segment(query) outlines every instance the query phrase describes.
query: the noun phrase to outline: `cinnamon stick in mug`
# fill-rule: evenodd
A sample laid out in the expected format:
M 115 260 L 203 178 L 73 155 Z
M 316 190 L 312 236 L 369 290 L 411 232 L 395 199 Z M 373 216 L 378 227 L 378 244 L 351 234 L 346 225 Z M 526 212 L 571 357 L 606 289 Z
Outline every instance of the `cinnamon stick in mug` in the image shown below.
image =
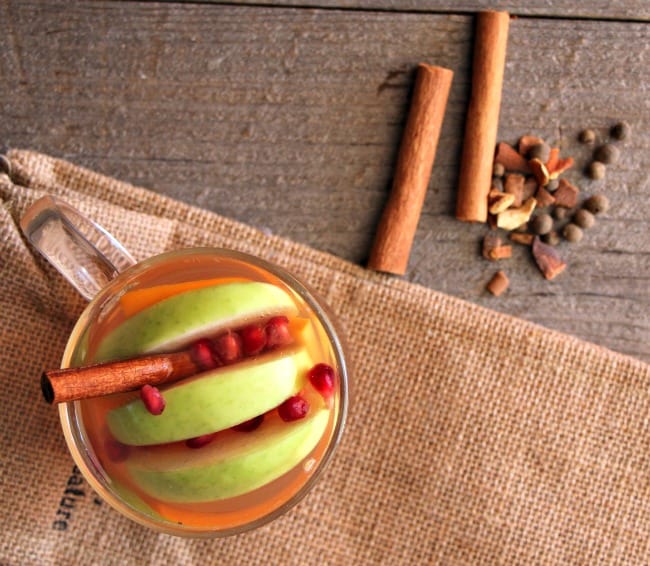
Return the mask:
M 505 12 L 486 11 L 478 13 L 475 36 L 471 93 L 466 122 L 457 199 L 456 216 L 458 220 L 470 222 L 486 222 L 488 215 L 488 195 L 490 188 L 496 142 L 504 72 L 509 23 L 509 14 Z
M 405 273 L 413 240 L 430 178 L 453 75 L 452 70 L 420 63 L 418 67 L 412 100 L 407 122 L 401 143 L 391 192 L 380 220 L 368 263 L 370 269 L 402 275 Z
M 41 377 L 41 387 L 44 398 L 49 403 L 59 403 L 136 390 L 146 384 L 157 385 L 168 383 L 196 374 L 200 369 L 193 359 L 189 350 L 174 353 L 153 355 L 121 361 L 103 363 L 90 366 L 45 371 Z

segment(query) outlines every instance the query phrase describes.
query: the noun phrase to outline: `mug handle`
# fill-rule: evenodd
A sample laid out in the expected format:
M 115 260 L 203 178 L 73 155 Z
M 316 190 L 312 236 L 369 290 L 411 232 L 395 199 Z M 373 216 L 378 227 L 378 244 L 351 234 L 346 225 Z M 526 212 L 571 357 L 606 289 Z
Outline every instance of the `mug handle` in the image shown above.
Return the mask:
M 85 299 L 90 300 L 118 274 L 136 263 L 126 249 L 107 231 L 71 206 L 57 198 L 49 195 L 38 199 L 27 211 L 20 222 L 20 227 L 29 241 L 77 290 Z

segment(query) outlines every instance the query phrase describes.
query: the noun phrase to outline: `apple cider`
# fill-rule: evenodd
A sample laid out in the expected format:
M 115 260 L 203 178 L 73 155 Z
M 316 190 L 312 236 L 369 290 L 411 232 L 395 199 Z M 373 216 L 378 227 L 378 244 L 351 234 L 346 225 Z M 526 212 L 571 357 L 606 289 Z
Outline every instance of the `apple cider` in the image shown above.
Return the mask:
M 164 254 L 141 263 L 119 276 L 89 305 L 74 329 L 64 359 L 64 367 L 130 359 L 149 354 L 188 351 L 198 368 L 194 376 L 156 386 L 145 385 L 139 390 L 68 403 L 61 407 L 62 421 L 73 455 L 97 491 L 116 508 L 140 523 L 174 534 L 195 536 L 236 533 L 268 521 L 295 504 L 309 489 L 329 457 L 340 436 L 347 403 L 347 376 L 339 341 L 327 312 L 298 281 L 264 262 L 235 252 L 201 248 Z

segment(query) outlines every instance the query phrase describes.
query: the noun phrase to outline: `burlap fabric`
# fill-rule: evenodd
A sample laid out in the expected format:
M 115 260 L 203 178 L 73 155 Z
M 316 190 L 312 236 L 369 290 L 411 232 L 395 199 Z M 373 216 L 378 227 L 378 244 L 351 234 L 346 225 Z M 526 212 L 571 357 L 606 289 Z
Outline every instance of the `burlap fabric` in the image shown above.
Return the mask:
M 0 174 L 2 233 L 0 312 L 2 323 L 0 424 L 2 435 L 2 537 L 0 562 L 10 564 L 302 564 L 549 563 L 647 563 L 650 559 L 650 366 L 587 343 L 355 265 L 212 214 L 39 154 L 14 150 L 12 179 Z M 253 253 L 280 264 L 311 283 L 333 305 L 345 327 L 355 365 L 353 406 L 344 440 L 322 481 L 297 508 L 273 523 L 254 532 L 222 540 L 187 540 L 154 533 L 126 520 L 97 499 L 75 469 L 61 435 L 56 411 L 41 400 L 37 378 L 43 367 L 57 366 L 70 328 L 85 304 L 65 281 L 27 246 L 16 225 L 27 205 L 46 192 L 60 195 L 114 233 L 138 259 L 172 248 L 201 245 L 226 246 Z

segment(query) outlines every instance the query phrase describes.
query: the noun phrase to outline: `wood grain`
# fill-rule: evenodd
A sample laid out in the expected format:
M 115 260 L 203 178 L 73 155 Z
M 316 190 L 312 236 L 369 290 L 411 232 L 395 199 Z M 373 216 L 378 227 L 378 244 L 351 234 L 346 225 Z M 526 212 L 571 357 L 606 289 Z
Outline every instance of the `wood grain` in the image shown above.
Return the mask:
M 579 165 L 568 177 L 587 193 L 605 190 L 613 206 L 577 246 L 561 245 L 570 268 L 553 282 L 544 281 L 523 247 L 516 247 L 513 259 L 496 265 L 480 258 L 480 239 L 487 229 L 455 221 L 453 215 L 472 54 L 473 18 L 467 15 L 357 10 L 321 10 L 232 5 L 30 1 L 0 4 L 0 142 L 7 146 L 29 148 L 56 155 L 352 260 L 364 263 L 389 189 L 417 62 L 449 67 L 455 74 L 433 172 L 407 272 L 408 279 L 650 361 L 650 269 L 649 210 L 648 60 L 649 26 L 640 23 L 519 17 L 511 23 L 498 139 L 514 142 L 522 133 L 538 134 L 561 146 L 563 155 L 574 155 Z M 602 136 L 616 119 L 628 119 L 635 133 L 622 146 L 622 157 L 601 183 L 587 182 L 580 172 L 591 151 L 574 141 L 579 129 L 590 125 Z M 490 297 L 484 286 L 499 268 L 507 272 L 511 289 L 500 298 Z M 561 15 L 562 2 L 552 3 Z
M 514 0 L 459 0 L 451 2 L 450 0 L 233 0 L 206 0 L 216 4 L 234 4 L 264 6 L 306 7 L 361 10 L 379 10 L 409 12 L 452 13 L 472 13 L 483 10 L 507 11 L 514 15 L 523 16 L 534 16 L 566 18 L 617 19 L 628 21 L 650 21 L 650 4 L 643 0 L 591 0 L 584 2 L 577 2 L 573 0 L 555 0 L 544 2 L 529 2 Z

